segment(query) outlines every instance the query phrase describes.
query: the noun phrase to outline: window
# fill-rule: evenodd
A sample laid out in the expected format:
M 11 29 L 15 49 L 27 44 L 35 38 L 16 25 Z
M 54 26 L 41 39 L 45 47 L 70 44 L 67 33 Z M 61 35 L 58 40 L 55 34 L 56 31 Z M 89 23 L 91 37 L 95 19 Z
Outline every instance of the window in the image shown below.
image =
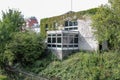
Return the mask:
M 57 45 L 57 47 L 61 47 L 61 45 Z
M 73 47 L 73 45 L 69 45 L 69 47 Z
M 63 43 L 68 43 L 68 38 L 67 37 L 63 37 Z
M 78 28 L 79 27 L 74 27 L 74 30 L 77 30 Z
M 48 38 L 48 43 L 51 43 L 51 38 Z
M 56 45 L 52 45 L 52 47 L 56 47 Z
M 69 30 L 73 30 L 73 28 L 69 28 Z
M 57 36 L 61 36 L 61 34 L 57 34 Z
M 71 21 L 69 21 L 69 26 L 73 26 Z
M 77 21 L 72 23 L 75 25 L 73 26 L 77 26 L 78 25 Z
M 74 38 L 74 43 L 78 43 L 78 38 Z
M 67 47 L 67 45 L 63 45 L 63 47 Z
M 65 28 L 65 30 L 68 30 L 68 28 Z
M 46 30 L 48 30 L 48 24 L 46 24 L 45 27 Z
M 48 36 L 51 36 L 51 34 L 48 34 Z
M 56 34 L 52 34 L 52 36 L 56 36 Z
M 73 43 L 74 41 L 73 40 L 73 36 L 69 36 L 69 43 Z
M 69 22 L 67 21 L 65 21 L 65 26 L 68 26 Z
M 56 38 L 52 38 L 52 43 L 56 43 Z
M 57 38 L 57 43 L 61 43 L 61 38 Z
M 51 47 L 51 45 L 49 44 L 46 46 Z
M 78 45 L 74 45 L 74 47 L 78 47 Z

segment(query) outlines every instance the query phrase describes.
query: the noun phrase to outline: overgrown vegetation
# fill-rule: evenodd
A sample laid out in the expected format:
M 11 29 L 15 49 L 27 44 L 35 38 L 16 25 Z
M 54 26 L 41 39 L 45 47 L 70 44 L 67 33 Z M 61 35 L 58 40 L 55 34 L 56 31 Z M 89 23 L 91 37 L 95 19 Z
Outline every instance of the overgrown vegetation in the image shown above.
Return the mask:
M 46 18 L 41 20 L 41 33 L 42 37 L 32 32 L 21 32 L 23 24 L 24 24 L 24 19 L 20 11 L 14 10 L 9 9 L 7 12 L 3 12 L 3 16 L 1 20 L 0 21 L 0 43 L 1 41 L 0 48 L 0 74 L 10 74 L 12 73 L 7 72 L 8 68 L 11 69 L 11 67 L 17 68 L 16 67 L 17 65 L 17 67 L 27 71 L 33 72 L 37 74 L 49 77 L 49 78 L 59 80 L 59 79 L 64 80 L 120 80 L 120 28 L 120 7 L 120 0 L 109 0 L 111 4 L 111 6 L 103 6 L 98 9 L 99 8 L 92 9 L 85 11 L 75 12 L 71 12 L 58 16 L 50 18 Z M 70 56 L 66 59 L 62 61 L 57 60 L 55 56 L 52 54 L 46 54 L 45 47 L 44 39 L 43 38 L 46 34 L 46 23 L 48 27 L 48 30 L 53 30 L 58 29 L 54 27 L 55 23 L 57 23 L 57 26 L 64 25 L 64 21 L 68 18 L 72 19 L 70 20 L 84 19 L 84 15 L 94 15 L 93 20 L 93 29 L 94 27 L 96 29 L 95 33 L 96 37 L 100 43 L 101 43 L 106 40 L 109 44 L 109 49 L 113 50 L 113 52 L 111 51 L 99 53 L 89 52 L 80 52 Z M 3 78 L 3 80 L 6 80 L 7 78 L 6 76 L 2 76 L 0 75 L 0 80 Z M 20 79 L 16 73 L 16 75 L 18 80 Z
M 43 70 L 46 69 L 47 66 L 53 61 L 54 61 L 58 60 L 56 56 L 50 52 L 49 53 L 45 51 L 44 54 L 41 55 L 42 58 L 38 59 L 39 60 L 34 61 L 33 65 L 24 67 L 24 69 L 26 69 L 28 71 L 33 72 L 37 74 Z M 47 76 L 48 75 L 44 76 L 47 77 Z
M 14 64 L 18 63 L 17 64 L 19 63 L 21 66 L 25 67 L 23 66 L 29 66 L 33 65 L 35 61 L 40 59 L 41 56 L 44 51 L 46 46 L 45 45 L 42 37 L 38 34 L 30 32 L 19 32 L 15 33 L 12 37 L 12 40 L 7 44 L 5 52 L 6 55 L 9 54 L 13 55 L 13 62 Z
M 32 32 L 26 31 L 27 32 L 22 32 L 22 27 L 24 23 L 24 19 L 21 13 L 22 12 L 20 12 L 16 10 L 9 9 L 7 12 L 3 12 L 3 16 L 1 21 L 0 22 L 0 43 L 1 41 L 0 48 L 0 68 L 1 74 L 6 74 L 11 77 L 12 74 L 12 78 L 14 79 L 13 75 L 15 75 L 11 73 L 15 73 L 9 71 L 13 71 L 15 67 L 22 67 L 22 68 L 26 67 L 30 67 L 34 65 L 34 61 L 35 62 L 41 58 L 42 58 L 41 56 L 44 51 L 46 46 L 45 47 L 44 39 L 38 34 Z
M 103 6 L 100 7 L 97 12 L 93 17 L 93 24 L 92 24 L 94 29 L 96 30 L 95 33 L 96 37 L 99 42 L 100 43 L 104 41 L 107 41 L 108 42 L 108 46 L 110 50 L 115 50 L 119 51 L 120 49 L 120 13 L 119 15 L 120 11 L 120 0 L 109 0 L 109 1 L 111 5 L 107 5 Z
M 16 10 L 9 9 L 8 11 L 4 12 L 2 12 L 2 19 L 0 21 L 0 43 L 1 41 L 0 46 L 0 68 L 5 68 L 5 66 L 3 65 L 10 64 L 11 64 L 11 62 L 13 58 L 13 54 L 8 52 L 6 54 L 6 47 L 10 42 L 12 39 L 13 34 L 17 32 L 21 31 L 21 28 L 24 22 L 24 19 L 22 15 L 20 14 L 22 13 Z
M 95 53 L 81 52 L 70 56 L 69 58 L 68 56 L 68 59 L 61 61 L 53 61 L 46 67 L 47 68 L 38 73 L 41 75 L 46 75 L 50 77 L 51 78 L 56 77 L 56 79 L 65 80 L 119 80 L 120 78 L 120 58 L 119 53 L 109 52 L 105 52 L 101 54 Z
M 0 75 L 0 80 L 8 80 L 6 76 Z
M 64 21 L 68 20 L 68 18 L 73 21 L 79 19 L 84 19 L 84 15 L 90 15 L 88 16 L 94 15 L 97 11 L 98 8 L 92 8 L 94 9 L 85 10 L 87 11 L 73 12 L 71 11 L 59 16 L 52 17 L 48 18 L 41 19 L 40 23 L 41 33 L 41 34 L 44 38 L 46 35 L 46 30 L 47 32 L 46 27 L 46 25 L 48 30 L 53 30 L 58 29 L 58 26 L 62 26 L 60 25 L 64 26 Z M 57 23 L 57 29 L 55 26 Z

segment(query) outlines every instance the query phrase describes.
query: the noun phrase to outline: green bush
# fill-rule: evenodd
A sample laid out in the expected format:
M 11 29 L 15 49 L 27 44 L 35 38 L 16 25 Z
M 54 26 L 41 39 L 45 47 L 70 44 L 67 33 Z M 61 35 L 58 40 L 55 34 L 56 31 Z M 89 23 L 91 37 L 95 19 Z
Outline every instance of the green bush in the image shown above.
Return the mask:
M 0 75 L 0 80 L 8 80 L 6 76 Z
M 12 39 L 9 43 L 8 45 L 7 43 L 6 50 L 6 54 L 11 54 L 13 57 L 13 62 L 16 63 L 21 63 L 19 64 L 24 65 L 28 66 L 34 63 L 34 61 L 38 60 L 44 51 L 45 47 L 44 41 L 40 35 L 38 34 L 37 34 L 30 32 L 17 32 L 17 33 L 13 35 Z
M 60 78 L 62 80 L 120 80 L 120 58 L 119 53 L 113 53 L 111 52 L 99 54 L 95 53 L 86 53 L 80 52 L 82 53 L 77 53 L 73 55 L 71 55 L 68 59 L 61 61 L 54 61 L 49 64 L 46 68 L 47 69 L 45 69 L 38 73 L 41 75 L 46 75 L 50 77 L 51 78 L 55 77 L 56 78 Z

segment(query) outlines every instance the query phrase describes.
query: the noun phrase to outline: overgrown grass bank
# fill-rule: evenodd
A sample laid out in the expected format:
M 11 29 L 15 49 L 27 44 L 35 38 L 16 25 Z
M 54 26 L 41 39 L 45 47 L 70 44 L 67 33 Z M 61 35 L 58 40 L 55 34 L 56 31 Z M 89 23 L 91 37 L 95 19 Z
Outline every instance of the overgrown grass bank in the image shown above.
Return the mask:
M 0 80 L 8 80 L 6 76 L 0 75 Z
M 78 53 L 77 53 L 68 57 L 68 59 L 61 61 L 53 61 L 43 70 L 39 72 L 40 75 L 49 76 L 50 78 L 52 77 L 56 77 L 62 80 L 120 80 L 120 54 L 118 53 L 107 52 L 100 54 L 94 53 L 90 53 L 80 52 Z

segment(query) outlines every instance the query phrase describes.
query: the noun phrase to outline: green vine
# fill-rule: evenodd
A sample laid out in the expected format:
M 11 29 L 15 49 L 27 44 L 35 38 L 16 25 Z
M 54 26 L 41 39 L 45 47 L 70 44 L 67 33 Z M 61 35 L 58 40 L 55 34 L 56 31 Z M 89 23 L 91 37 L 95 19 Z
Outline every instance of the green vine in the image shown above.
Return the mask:
M 64 21 L 66 21 L 69 17 L 70 19 L 70 20 L 74 21 L 78 19 L 84 19 L 84 15 L 90 15 L 90 16 L 95 14 L 97 12 L 98 8 L 92 8 L 94 9 L 90 9 L 85 11 L 73 12 L 71 11 L 67 13 L 61 15 L 48 18 L 41 19 L 40 24 L 41 31 L 41 35 L 44 37 L 46 37 L 46 30 L 47 32 L 46 27 L 46 23 L 48 27 L 47 29 L 50 30 L 56 30 L 55 26 L 54 28 L 54 23 L 57 23 L 57 26 L 61 26 L 60 25 L 64 26 Z

